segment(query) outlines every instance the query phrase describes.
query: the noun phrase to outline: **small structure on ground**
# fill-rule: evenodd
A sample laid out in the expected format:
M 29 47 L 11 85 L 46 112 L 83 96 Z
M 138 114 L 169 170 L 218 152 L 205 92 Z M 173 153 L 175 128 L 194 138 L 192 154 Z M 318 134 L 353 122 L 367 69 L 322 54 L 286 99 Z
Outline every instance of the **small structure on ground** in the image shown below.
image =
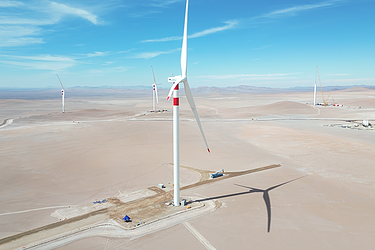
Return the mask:
M 211 178 L 216 178 L 222 176 L 223 176 L 224 170 L 225 169 L 222 169 L 218 171 L 212 174 L 211 173 Z
M 126 216 L 122 219 L 126 222 L 131 222 L 131 220 L 129 216 L 128 215 L 124 215 Z

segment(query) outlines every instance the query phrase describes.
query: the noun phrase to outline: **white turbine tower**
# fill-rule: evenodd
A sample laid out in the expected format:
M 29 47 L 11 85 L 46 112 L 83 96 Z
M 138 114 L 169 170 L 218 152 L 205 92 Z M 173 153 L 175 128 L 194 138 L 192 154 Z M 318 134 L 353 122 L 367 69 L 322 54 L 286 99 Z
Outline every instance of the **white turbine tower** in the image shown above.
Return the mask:
M 65 106 L 64 102 L 65 90 L 61 81 L 58 75 L 56 74 L 58 78 L 62 88 L 61 90 L 62 94 L 62 113 L 65 113 Z
M 181 67 L 182 75 L 168 78 L 168 82 L 172 82 L 173 84 L 170 90 L 168 95 L 167 100 L 169 100 L 173 91 L 173 151 L 174 173 L 174 205 L 179 207 L 180 203 L 180 194 L 179 171 L 179 84 L 183 83 L 184 85 L 186 97 L 193 112 L 207 149 L 209 153 L 210 152 L 209 148 L 207 144 L 196 108 L 187 79 L 187 31 L 188 9 L 188 4 L 189 0 L 187 0 L 186 3 L 185 21 L 184 26 L 183 40 L 181 54 Z
M 158 98 L 156 82 L 154 73 L 153 68 L 151 65 L 153 76 L 154 81 L 153 88 L 153 110 L 155 113 L 156 109 L 156 103 L 158 103 Z

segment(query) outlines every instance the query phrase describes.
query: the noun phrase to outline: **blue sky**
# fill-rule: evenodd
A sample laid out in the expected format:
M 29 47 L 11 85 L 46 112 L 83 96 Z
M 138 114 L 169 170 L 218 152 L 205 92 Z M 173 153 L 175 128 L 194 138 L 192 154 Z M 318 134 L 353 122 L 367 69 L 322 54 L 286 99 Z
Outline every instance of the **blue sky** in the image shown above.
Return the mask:
M 191 87 L 206 86 L 216 86 L 220 87 L 242 85 L 273 87 L 313 86 L 316 75 L 316 66 L 318 65 L 323 86 L 344 85 L 375 85 L 375 0 L 332 0 L 322 1 L 292 0 L 235 0 L 231 1 L 217 0 L 190 0 L 188 34 L 188 77 Z M 20 1 L 0 0 L 0 87 L 32 88 L 37 87 L 59 87 L 57 73 L 67 88 L 77 86 L 124 86 L 151 85 L 153 81 L 151 69 L 152 64 L 159 87 L 168 88 L 167 77 L 181 74 L 180 60 L 185 4 L 185 0 L 88 0 L 76 1 L 70 0 L 58 1 L 38 0 Z

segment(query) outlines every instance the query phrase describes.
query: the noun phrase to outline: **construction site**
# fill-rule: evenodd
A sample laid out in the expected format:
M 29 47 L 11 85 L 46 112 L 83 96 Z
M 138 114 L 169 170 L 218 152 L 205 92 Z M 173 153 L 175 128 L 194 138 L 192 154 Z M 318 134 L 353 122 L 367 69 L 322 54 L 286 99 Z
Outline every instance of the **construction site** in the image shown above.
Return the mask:
M 4 121 L 0 130 L 2 168 L 0 200 L 5 201 L 0 212 L 0 249 L 140 249 L 177 247 L 182 244 L 197 249 L 230 249 L 235 245 L 239 248 L 284 248 L 325 249 L 332 248 L 349 249 L 354 248 L 365 249 L 372 241 L 375 173 L 373 169 L 373 160 L 375 136 L 373 131 L 375 103 L 375 91 L 370 89 L 356 88 L 331 92 L 344 107 L 324 107 L 311 105 L 311 92 L 280 92 L 240 94 L 226 93 L 208 95 L 203 91 L 195 95 L 202 124 L 212 153 L 207 154 L 193 115 L 186 104 L 187 100 L 181 97 L 181 164 L 181 206 L 173 206 L 172 112 L 149 112 L 151 104 L 149 92 L 135 97 L 122 97 L 100 90 L 94 100 L 89 96 L 66 99 L 65 113 L 61 113 L 61 102 L 54 100 L 1 100 L 2 112 L 0 120 Z M 168 110 L 170 103 L 162 99 L 156 108 Z M 165 95 L 167 90 L 158 90 Z
M 183 206 L 172 206 L 173 187 L 170 183 L 162 188 L 158 187 L 151 187 L 145 190 L 140 190 L 127 195 L 120 194 L 120 195 L 106 199 L 105 202 L 92 202 L 97 205 L 74 206 L 64 209 L 57 210 L 50 215 L 57 218 L 61 221 L 15 235 L 1 239 L 0 242 L 0 249 L 15 249 L 54 248 L 65 245 L 73 240 L 85 239 L 89 235 L 106 235 L 111 234 L 111 237 L 137 237 L 181 223 L 187 220 L 201 216 L 206 213 L 212 212 L 220 208 L 221 204 L 219 201 L 211 201 L 211 199 L 202 199 L 190 197 L 183 200 Z M 238 172 L 229 172 L 224 176 L 208 177 L 222 172 L 210 173 L 213 171 L 202 170 L 181 166 L 182 167 L 200 174 L 200 181 L 181 188 L 181 190 L 185 190 L 203 185 L 207 185 L 213 182 L 279 167 L 281 165 L 272 165 L 261 168 Z M 91 232 L 97 229 L 101 230 L 101 233 Z M 113 234 L 112 230 L 116 230 L 118 232 Z

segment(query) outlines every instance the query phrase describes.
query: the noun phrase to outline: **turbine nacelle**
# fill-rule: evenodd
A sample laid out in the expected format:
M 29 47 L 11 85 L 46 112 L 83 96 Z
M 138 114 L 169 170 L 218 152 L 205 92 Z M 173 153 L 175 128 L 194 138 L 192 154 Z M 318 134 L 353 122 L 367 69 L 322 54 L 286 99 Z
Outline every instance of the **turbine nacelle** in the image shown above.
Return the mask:
M 168 78 L 168 82 L 177 83 L 175 82 L 179 83 L 183 82 L 187 80 L 187 77 L 185 77 L 183 78 L 180 74 L 179 76 L 175 76 L 171 77 Z
M 175 76 L 171 77 L 168 78 L 168 82 L 172 82 L 173 84 L 168 94 L 167 99 L 168 100 L 169 100 L 173 92 L 173 91 L 179 83 L 187 83 L 187 77 L 182 77 L 180 74 L 179 76 Z

